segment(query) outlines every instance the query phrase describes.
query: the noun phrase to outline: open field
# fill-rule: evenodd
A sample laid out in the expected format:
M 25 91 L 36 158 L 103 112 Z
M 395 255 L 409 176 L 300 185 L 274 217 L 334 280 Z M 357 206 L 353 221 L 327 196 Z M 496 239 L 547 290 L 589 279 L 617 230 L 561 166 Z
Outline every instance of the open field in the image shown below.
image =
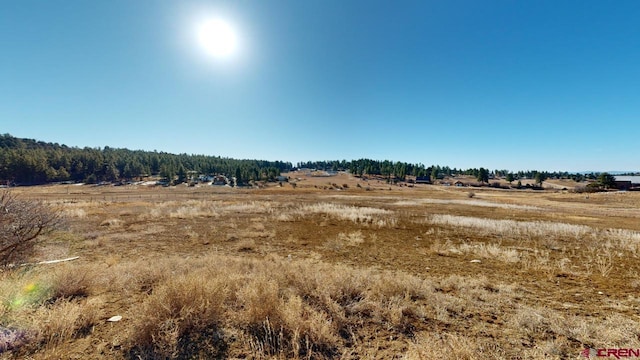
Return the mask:
M 613 192 L 584 195 L 558 191 L 517 191 L 420 185 L 412 188 L 387 185 L 376 180 L 365 181 L 344 176 L 321 178 L 300 177 L 295 188 L 289 184 L 258 189 L 233 189 L 225 187 L 48 186 L 14 189 L 20 196 L 41 199 L 65 213 L 67 227 L 45 238 L 33 262 L 79 256 L 78 260 L 58 264 L 27 266 L 0 274 L 0 357 L 44 359 L 73 358 L 238 358 L 563 359 L 579 359 L 584 348 L 640 348 L 640 192 Z M 123 317 L 119 322 L 106 321 L 117 314 Z

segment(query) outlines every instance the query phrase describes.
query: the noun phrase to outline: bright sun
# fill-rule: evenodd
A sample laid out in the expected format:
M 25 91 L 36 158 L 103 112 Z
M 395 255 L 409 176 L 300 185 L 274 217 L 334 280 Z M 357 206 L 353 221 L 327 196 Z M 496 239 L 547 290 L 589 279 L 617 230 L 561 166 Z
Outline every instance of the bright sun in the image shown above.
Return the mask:
M 227 22 L 221 19 L 211 19 L 201 23 L 197 29 L 197 37 L 199 44 L 208 55 L 220 59 L 227 59 L 232 57 L 238 52 L 238 38 L 235 29 Z

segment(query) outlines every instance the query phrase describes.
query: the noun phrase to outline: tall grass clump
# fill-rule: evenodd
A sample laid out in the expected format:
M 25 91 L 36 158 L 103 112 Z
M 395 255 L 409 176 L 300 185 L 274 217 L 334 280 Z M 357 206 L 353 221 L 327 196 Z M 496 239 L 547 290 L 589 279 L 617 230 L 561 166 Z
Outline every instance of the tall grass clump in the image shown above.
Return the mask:
M 393 211 L 379 208 L 365 207 L 350 206 L 332 203 L 316 203 L 304 205 L 295 212 L 301 216 L 305 216 L 315 214 L 324 214 L 340 220 L 346 220 L 358 224 L 372 224 L 377 227 L 396 226 L 398 221 L 393 215 Z
M 475 217 L 459 216 L 444 214 L 431 215 L 430 222 L 434 224 L 461 227 L 472 228 L 490 234 L 496 234 L 516 237 L 527 236 L 546 237 L 544 236 L 563 237 L 570 237 L 578 239 L 594 234 L 594 230 L 588 226 L 563 223 L 539 221 L 531 221 L 499 220 Z
M 431 250 L 436 253 L 444 255 L 453 254 L 459 254 L 472 255 L 480 258 L 491 259 L 495 259 L 509 263 L 515 263 L 520 261 L 521 255 L 519 251 L 515 249 L 504 247 L 498 244 L 487 243 L 464 242 L 455 246 L 450 240 L 444 243 L 437 241 L 431 246 Z
M 220 340 L 221 328 L 224 313 L 223 304 L 228 295 L 225 284 L 218 278 L 207 277 L 201 271 L 169 279 L 155 290 L 141 305 L 134 320 L 133 330 L 129 338 L 132 355 L 148 358 L 211 358 L 220 356 L 224 353 L 226 345 Z
M 305 260 L 292 261 L 276 257 L 262 261 L 221 256 L 208 256 L 190 263 L 190 269 L 158 284 L 142 303 L 132 310 L 134 317 L 126 350 L 132 357 L 153 358 L 199 358 L 256 356 L 288 358 L 331 358 L 337 356 L 354 335 L 363 330 L 363 319 L 396 333 L 396 337 L 410 337 L 426 312 L 416 300 L 428 298 L 433 292 L 433 286 L 424 280 L 401 273 L 389 273 L 372 270 L 361 270 Z
M 220 206 L 220 210 L 229 213 L 241 213 L 264 214 L 271 214 L 274 210 L 274 205 L 272 202 L 264 201 L 249 201 L 251 202 L 226 203 Z
M 458 205 L 471 206 L 484 207 L 519 210 L 531 210 L 529 211 L 541 210 L 541 208 L 533 206 L 527 205 L 508 204 L 491 202 L 488 201 L 478 200 L 443 199 L 413 199 L 409 200 L 401 200 L 392 204 L 396 206 L 416 206 L 428 204 L 447 205 Z M 473 199 L 476 193 L 470 192 L 467 195 L 469 199 Z
M 636 255 L 640 253 L 640 232 L 630 230 L 626 229 L 606 229 L 602 234 L 602 238 L 610 240 L 613 242 L 612 246 L 619 248 L 627 250 L 631 252 Z
M 53 269 L 43 268 L 28 269 L 22 272 L 15 272 L 3 277 L 0 287 L 0 353 L 4 351 L 17 351 L 20 355 L 41 349 L 52 350 L 71 340 L 84 337 L 91 333 L 94 327 L 100 321 L 101 313 L 98 303 L 87 301 L 87 297 L 95 286 L 93 272 L 89 266 L 74 266 L 70 265 Z
M 428 221 L 433 224 L 474 229 L 483 235 L 494 234 L 510 237 L 514 239 L 537 237 L 542 238 L 572 238 L 583 242 L 588 240 L 600 248 L 615 248 L 629 251 L 637 255 L 640 251 L 640 232 L 626 229 L 597 229 L 589 226 L 545 221 L 520 221 L 501 219 L 491 219 L 475 217 L 459 216 L 444 214 L 431 215 Z
M 84 337 L 92 332 L 95 325 L 100 322 L 101 313 L 98 309 L 96 305 L 85 302 L 72 302 L 65 299 L 61 299 L 50 305 L 39 307 L 32 316 L 33 320 L 31 325 L 35 330 L 35 338 L 31 340 L 32 346 L 43 346 L 48 349 L 54 348 L 71 339 Z

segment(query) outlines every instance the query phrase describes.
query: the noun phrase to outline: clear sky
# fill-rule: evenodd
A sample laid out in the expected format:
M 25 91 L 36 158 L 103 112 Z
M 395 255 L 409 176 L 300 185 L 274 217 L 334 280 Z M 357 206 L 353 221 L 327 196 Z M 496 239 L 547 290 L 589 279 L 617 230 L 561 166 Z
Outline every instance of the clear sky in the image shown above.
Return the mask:
M 512 1 L 378 1 L 374 0 L 260 1 L 23 0 L 0 3 L 0 133 L 76 146 L 111 147 L 290 161 L 372 158 L 465 168 L 565 170 L 639 170 L 638 143 L 640 132 L 640 1 Z M 210 18 L 222 19 L 235 30 L 237 49 L 230 57 L 216 58 L 202 48 L 196 30 L 199 23 Z

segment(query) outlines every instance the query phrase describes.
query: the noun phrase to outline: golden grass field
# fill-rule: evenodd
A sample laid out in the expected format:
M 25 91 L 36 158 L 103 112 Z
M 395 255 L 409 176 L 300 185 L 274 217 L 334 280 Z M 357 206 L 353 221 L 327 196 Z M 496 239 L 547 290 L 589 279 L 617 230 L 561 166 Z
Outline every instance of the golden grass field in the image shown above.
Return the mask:
M 584 348 L 640 348 L 640 192 L 610 192 L 585 195 L 561 191 L 520 191 L 421 185 L 412 188 L 387 185 L 376 180 L 363 181 L 344 175 L 314 179 L 291 173 L 292 178 L 299 177 L 296 188 L 287 183 L 259 189 L 233 189 L 224 187 L 50 186 L 15 189 L 20 196 L 42 199 L 66 216 L 66 227 L 44 238 L 33 262 L 79 256 L 77 260 L 57 264 L 26 266 L 0 273 L 0 345 L 0 358 L 63 359 L 268 358 L 409 359 L 580 359 Z M 119 322 L 106 321 L 116 315 L 123 316 Z

